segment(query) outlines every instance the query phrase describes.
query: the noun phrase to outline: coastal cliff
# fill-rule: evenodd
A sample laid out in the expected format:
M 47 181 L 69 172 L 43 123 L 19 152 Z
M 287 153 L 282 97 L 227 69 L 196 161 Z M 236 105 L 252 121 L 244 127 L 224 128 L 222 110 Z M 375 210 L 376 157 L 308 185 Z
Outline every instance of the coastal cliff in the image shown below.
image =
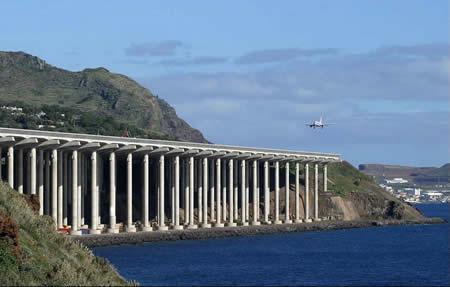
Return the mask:
M 36 213 L 40 206 L 34 198 L 20 194 L 10 188 L 5 184 L 0 182 L 0 285 L 6 286 L 17 285 L 27 286 L 34 285 L 51 285 L 55 286 L 62 285 L 90 285 L 94 286 L 107 285 L 132 285 L 122 278 L 112 266 L 105 259 L 94 256 L 90 250 L 78 242 L 60 234 L 54 231 L 52 219 L 48 216 L 40 216 Z

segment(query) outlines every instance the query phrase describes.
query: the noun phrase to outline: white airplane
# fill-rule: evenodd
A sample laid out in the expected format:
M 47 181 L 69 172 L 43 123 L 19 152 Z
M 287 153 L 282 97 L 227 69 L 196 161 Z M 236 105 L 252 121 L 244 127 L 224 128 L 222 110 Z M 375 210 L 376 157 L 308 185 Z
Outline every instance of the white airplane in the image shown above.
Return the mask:
M 308 126 L 315 129 L 316 128 L 324 128 L 324 127 L 335 123 L 324 123 L 322 117 L 320 117 L 319 121 L 313 121 L 313 123 L 309 124 L 305 124 Z

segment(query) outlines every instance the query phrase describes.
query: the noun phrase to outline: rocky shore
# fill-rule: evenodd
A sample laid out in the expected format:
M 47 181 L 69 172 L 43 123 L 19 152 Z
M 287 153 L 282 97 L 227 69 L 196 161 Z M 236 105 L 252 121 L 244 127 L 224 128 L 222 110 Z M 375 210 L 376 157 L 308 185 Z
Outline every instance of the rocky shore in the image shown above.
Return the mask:
M 333 220 L 308 223 L 269 225 L 232 227 L 186 230 L 155 231 L 131 233 L 109 234 L 94 235 L 70 236 L 89 247 L 93 247 L 126 244 L 138 244 L 146 242 L 185 240 L 194 240 L 242 236 L 262 235 L 267 234 L 294 232 L 321 231 L 345 229 L 377 226 L 396 225 L 427 224 L 436 224 L 445 223 L 444 219 L 436 218 L 425 218 L 416 220 L 367 220 L 339 221 Z

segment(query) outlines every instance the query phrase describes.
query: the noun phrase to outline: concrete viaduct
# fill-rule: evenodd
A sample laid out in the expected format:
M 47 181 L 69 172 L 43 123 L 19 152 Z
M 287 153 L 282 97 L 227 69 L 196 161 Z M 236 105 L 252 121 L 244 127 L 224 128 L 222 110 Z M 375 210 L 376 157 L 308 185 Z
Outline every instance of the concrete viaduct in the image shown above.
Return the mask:
M 91 234 L 119 232 L 118 219 L 122 219 L 124 232 L 191 229 L 243 225 L 275 224 L 308 222 L 318 219 L 319 189 L 327 191 L 327 163 L 341 161 L 340 155 L 311 152 L 305 152 L 171 141 L 17 129 L 0 128 L 0 169 L 0 178 L 20 193 L 37 194 L 40 202 L 39 214 L 52 216 L 56 228 L 70 226 L 72 235 L 81 235 L 81 229 L 88 229 Z M 304 213 L 300 215 L 300 165 L 304 166 Z M 280 207 L 280 166 L 284 168 L 285 204 Z M 295 170 L 294 186 L 295 198 L 290 198 L 289 169 Z M 269 185 L 273 187 L 275 198 L 271 206 Z M 319 167 L 322 167 L 323 185 L 319 187 Z M 290 200 L 295 202 L 295 212 L 289 212 Z M 311 164 L 314 174 L 312 184 L 309 173 Z M 309 195 L 313 185 L 312 200 Z M 157 222 L 151 225 L 153 218 Z

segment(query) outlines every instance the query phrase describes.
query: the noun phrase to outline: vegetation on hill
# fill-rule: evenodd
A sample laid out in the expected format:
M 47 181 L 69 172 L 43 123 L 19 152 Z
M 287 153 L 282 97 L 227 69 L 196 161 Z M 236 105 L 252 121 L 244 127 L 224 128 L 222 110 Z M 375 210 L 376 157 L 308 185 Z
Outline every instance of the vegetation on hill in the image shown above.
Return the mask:
M 336 200 L 336 196 L 341 198 L 345 204 L 339 207 L 337 211 L 345 216 L 346 209 L 351 209 L 358 218 L 377 219 L 398 219 L 413 220 L 423 218 L 423 215 L 416 208 L 409 204 L 402 201 L 379 187 L 372 177 L 361 172 L 346 161 L 330 164 L 328 170 L 329 184 L 328 184 L 330 196 L 324 198 L 323 207 L 336 210 L 335 206 L 340 204 L 340 200 Z M 335 197 L 334 201 L 331 197 Z
M 123 75 L 111 73 L 104 68 L 88 69 L 78 72 L 73 72 L 53 67 L 37 57 L 21 52 L 0 52 L 0 96 L 1 104 L 13 107 L 18 106 L 28 110 L 33 109 L 37 112 L 44 109 L 67 113 L 75 116 L 68 120 L 77 120 L 77 126 L 71 125 L 71 121 L 64 121 L 65 127 L 56 124 L 44 125 L 42 129 L 53 130 L 55 125 L 59 130 L 98 133 L 108 135 L 116 135 L 126 128 L 133 131 L 138 136 L 180 140 L 198 142 L 207 142 L 199 131 L 191 127 L 183 120 L 178 117 L 174 109 L 163 100 L 156 96 L 133 80 Z M 9 124 L 16 127 L 31 128 L 38 124 L 31 114 L 19 117 L 9 112 L 3 114 L 2 125 Z M 62 119 L 54 117 L 48 120 L 58 122 Z
M 54 231 L 52 219 L 47 216 L 37 216 L 33 198 L 22 195 L 11 189 L 6 184 L 0 183 L 0 285 L 73 285 L 90 285 L 94 286 L 105 285 L 129 285 L 130 283 L 124 280 L 105 259 L 94 256 L 91 251 L 77 242 Z

